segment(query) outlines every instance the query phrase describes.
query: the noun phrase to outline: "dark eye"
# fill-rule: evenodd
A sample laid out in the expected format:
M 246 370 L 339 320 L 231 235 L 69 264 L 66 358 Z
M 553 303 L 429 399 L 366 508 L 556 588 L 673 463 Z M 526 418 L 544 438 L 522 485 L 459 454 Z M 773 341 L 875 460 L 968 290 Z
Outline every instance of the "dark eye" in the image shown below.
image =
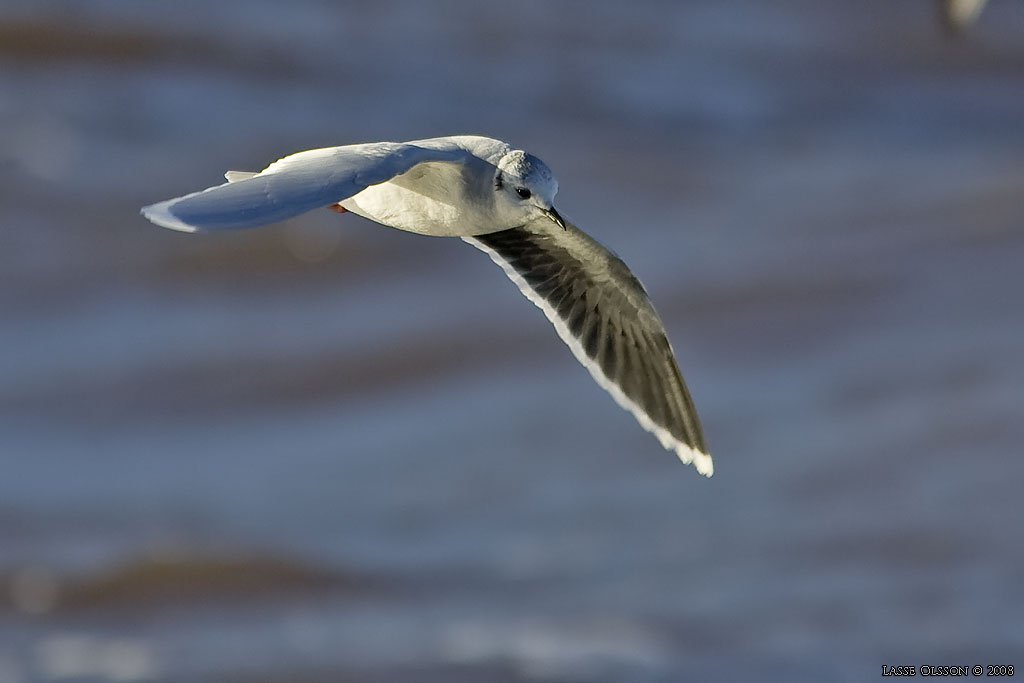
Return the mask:
M 525 200 L 530 198 L 532 195 L 531 191 L 522 187 L 520 187 L 515 189 L 520 198 Z

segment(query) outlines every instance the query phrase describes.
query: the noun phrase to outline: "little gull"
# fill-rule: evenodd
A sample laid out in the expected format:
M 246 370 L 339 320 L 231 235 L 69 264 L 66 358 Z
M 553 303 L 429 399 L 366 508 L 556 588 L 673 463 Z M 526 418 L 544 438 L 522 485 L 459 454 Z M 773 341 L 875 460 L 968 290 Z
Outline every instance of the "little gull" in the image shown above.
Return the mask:
M 529 300 L 541 309 L 573 353 L 603 388 L 666 448 L 708 477 L 714 472 L 699 420 L 662 324 L 640 282 L 617 256 L 565 219 L 552 206 L 559 185 L 548 167 L 538 158 L 498 140 L 476 136 L 450 136 L 401 143 L 379 142 L 308 150 L 282 158 L 260 172 L 227 171 L 227 183 L 145 207 L 141 214 L 157 225 L 185 232 L 209 232 L 256 227 L 324 207 L 356 214 L 381 224 L 425 235 L 457 236 L 490 255 Z

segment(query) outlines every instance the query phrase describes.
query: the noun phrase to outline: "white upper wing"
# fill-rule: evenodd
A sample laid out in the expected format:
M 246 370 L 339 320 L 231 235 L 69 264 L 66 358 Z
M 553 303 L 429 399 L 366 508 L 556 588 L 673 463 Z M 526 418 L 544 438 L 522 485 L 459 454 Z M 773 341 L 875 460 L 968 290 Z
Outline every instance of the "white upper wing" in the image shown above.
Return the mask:
M 290 218 L 314 209 L 331 205 L 359 193 L 368 186 L 385 182 L 425 161 L 460 161 L 467 152 L 457 149 L 429 149 L 414 144 L 382 142 L 317 149 L 297 153 L 274 162 L 263 171 L 249 178 L 227 183 L 144 207 L 141 214 L 157 225 L 185 232 L 199 232 L 251 228 Z

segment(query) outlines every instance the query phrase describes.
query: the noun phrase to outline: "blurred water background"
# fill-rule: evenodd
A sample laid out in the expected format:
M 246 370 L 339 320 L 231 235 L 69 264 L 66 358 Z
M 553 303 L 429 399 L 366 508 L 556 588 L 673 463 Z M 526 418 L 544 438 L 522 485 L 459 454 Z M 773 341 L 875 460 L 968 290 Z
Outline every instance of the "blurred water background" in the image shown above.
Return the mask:
M 1024 420 L 1024 3 L 993 0 L 968 35 L 952 41 L 940 31 L 931 1 L 470 2 L 62 2 L 5 0 L 0 18 L 0 682 L 59 681 L 873 681 L 882 664 L 1024 664 Z M 425 239 L 324 210 L 262 231 L 196 237 L 158 229 L 138 216 L 139 206 L 218 183 L 225 169 L 254 169 L 301 148 L 456 133 L 490 134 L 537 153 L 560 175 L 559 210 L 619 253 L 643 279 L 663 317 L 704 421 L 717 472 L 710 481 L 681 465 L 591 381 L 540 314 L 484 255 L 456 240 Z

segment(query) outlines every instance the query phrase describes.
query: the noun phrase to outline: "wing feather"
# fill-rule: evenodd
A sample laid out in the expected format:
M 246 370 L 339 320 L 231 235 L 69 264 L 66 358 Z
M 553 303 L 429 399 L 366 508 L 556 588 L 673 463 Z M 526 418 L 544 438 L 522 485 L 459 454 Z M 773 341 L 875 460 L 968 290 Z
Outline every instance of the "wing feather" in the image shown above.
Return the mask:
M 453 149 L 431 149 L 408 143 L 370 143 L 303 151 L 276 161 L 260 173 L 248 177 L 229 171 L 229 182 L 200 191 L 144 207 L 141 213 L 152 222 L 167 228 L 188 232 L 203 232 L 251 228 L 282 220 L 347 199 L 369 186 L 384 182 L 424 161 L 454 161 L 460 152 Z
M 576 357 L 621 406 L 630 411 L 644 428 L 653 433 L 664 447 L 675 452 L 684 463 L 693 463 L 700 473 L 711 477 L 714 465 L 706 447 L 699 419 L 661 322 L 639 281 L 622 261 L 595 240 L 569 223 L 564 231 L 546 218 L 518 228 L 462 239 L 486 252 L 544 313 Z

